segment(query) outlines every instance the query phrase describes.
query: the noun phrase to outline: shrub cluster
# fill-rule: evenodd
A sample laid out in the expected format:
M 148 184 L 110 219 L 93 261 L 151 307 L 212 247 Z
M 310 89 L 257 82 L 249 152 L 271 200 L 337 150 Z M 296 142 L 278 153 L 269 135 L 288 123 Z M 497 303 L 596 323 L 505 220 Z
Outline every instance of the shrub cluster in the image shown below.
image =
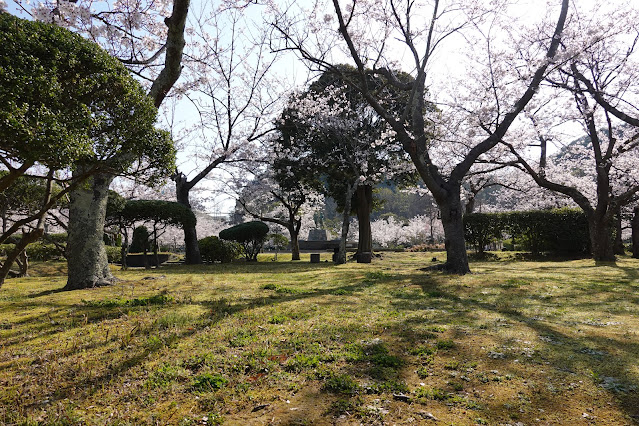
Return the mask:
M 203 261 L 208 262 L 216 262 L 227 263 L 232 261 L 240 256 L 242 252 L 241 246 L 237 243 L 229 241 L 224 241 L 215 236 L 209 236 L 198 241 L 200 253 Z
M 535 254 L 546 252 L 561 254 L 583 254 L 588 252 L 590 245 L 587 218 L 581 210 L 565 208 L 562 209 L 542 210 L 501 213 L 479 213 L 469 214 L 464 217 L 466 241 L 474 247 L 477 252 L 482 253 L 487 245 L 494 242 L 504 241 L 505 237 L 509 237 L 511 241 L 504 246 L 513 250 L 515 244 Z
M 257 255 L 260 252 L 269 232 L 269 228 L 265 223 L 257 221 L 252 221 L 239 224 L 221 231 L 219 234 L 221 239 L 235 241 L 241 245 L 243 249 L 245 257 L 247 261 L 257 261 Z
M 42 242 L 37 242 L 27 246 L 26 250 L 28 259 L 40 261 L 63 260 L 64 257 L 59 248 L 52 244 L 45 244 Z M 15 249 L 15 244 L 12 243 L 8 244 L 0 244 L 0 256 L 6 256 Z

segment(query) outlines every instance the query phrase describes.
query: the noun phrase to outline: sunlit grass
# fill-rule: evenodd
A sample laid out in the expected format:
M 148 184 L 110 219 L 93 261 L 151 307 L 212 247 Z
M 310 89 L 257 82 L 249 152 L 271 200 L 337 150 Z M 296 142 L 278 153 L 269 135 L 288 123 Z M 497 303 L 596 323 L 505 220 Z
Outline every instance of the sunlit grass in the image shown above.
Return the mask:
M 419 270 L 432 264 L 433 253 L 386 253 L 372 264 L 332 265 L 329 252 L 320 264 L 310 264 L 307 254 L 301 262 L 290 262 L 290 255 L 262 255 L 258 264 L 169 266 L 154 270 L 114 271 L 121 281 L 110 287 L 61 293 L 65 281 L 63 264 L 36 264 L 31 278 L 8 280 L 0 291 L 0 424 L 203 424 L 260 424 L 275 420 L 283 424 L 331 424 L 337 421 L 359 424 L 424 423 L 432 416 L 447 424 L 573 424 L 580 421 L 601 424 L 632 424 L 639 414 L 639 366 L 639 268 L 638 260 L 623 258 L 614 265 L 596 266 L 590 259 L 561 262 L 473 262 L 473 274 L 460 277 Z

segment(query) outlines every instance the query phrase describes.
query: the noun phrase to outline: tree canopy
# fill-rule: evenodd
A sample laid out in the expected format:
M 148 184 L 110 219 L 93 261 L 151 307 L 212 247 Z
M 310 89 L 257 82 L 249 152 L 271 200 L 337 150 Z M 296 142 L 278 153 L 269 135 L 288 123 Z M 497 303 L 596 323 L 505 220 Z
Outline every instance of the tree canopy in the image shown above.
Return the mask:
M 0 159 L 11 173 L 0 179 L 0 190 L 35 163 L 53 169 L 62 169 L 79 164 L 95 165 L 98 161 L 111 160 L 99 165 L 117 173 L 127 173 L 131 164 L 138 162 L 144 171 L 164 171 L 172 168 L 175 152 L 168 134 L 154 127 L 157 110 L 138 82 L 133 79 L 123 65 L 94 43 L 55 25 L 24 20 L 5 13 L 0 13 L 0 43 L 3 47 L 0 62 Z

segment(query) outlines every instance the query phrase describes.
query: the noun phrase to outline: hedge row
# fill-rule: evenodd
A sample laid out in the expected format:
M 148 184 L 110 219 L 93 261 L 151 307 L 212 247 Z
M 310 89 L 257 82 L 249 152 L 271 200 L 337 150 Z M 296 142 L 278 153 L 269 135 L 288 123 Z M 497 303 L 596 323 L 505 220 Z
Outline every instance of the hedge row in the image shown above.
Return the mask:
M 542 210 L 500 213 L 477 213 L 466 215 L 464 219 L 466 241 L 474 247 L 476 251 L 482 253 L 489 244 L 496 242 L 503 242 L 507 239 L 511 241 L 504 244 L 505 248 L 513 249 L 515 244 L 535 254 L 546 252 L 562 254 L 583 254 L 588 252 L 590 245 L 587 218 L 581 210 L 564 208 L 562 209 Z
M 45 261 L 50 261 L 55 260 L 60 261 L 64 260 L 63 254 L 59 248 L 52 244 L 44 244 L 40 242 L 36 242 L 27 246 L 27 254 L 30 260 Z M 107 254 L 108 260 L 111 263 L 119 263 L 121 260 L 121 256 L 120 247 L 105 246 Z M 0 257 L 3 257 L 10 253 L 14 250 L 15 246 L 14 244 L 0 244 Z
M 52 244 L 44 244 L 40 242 L 36 242 L 27 246 L 26 252 L 27 250 L 28 259 L 41 261 L 60 260 L 64 260 L 64 256 L 58 247 Z M 15 248 L 15 244 L 0 244 L 0 256 L 5 256 L 12 252 Z
M 209 236 L 198 241 L 200 253 L 203 261 L 212 263 L 217 262 L 226 263 L 231 262 L 239 257 L 242 253 L 242 248 L 238 243 L 230 241 L 224 241 L 215 236 Z

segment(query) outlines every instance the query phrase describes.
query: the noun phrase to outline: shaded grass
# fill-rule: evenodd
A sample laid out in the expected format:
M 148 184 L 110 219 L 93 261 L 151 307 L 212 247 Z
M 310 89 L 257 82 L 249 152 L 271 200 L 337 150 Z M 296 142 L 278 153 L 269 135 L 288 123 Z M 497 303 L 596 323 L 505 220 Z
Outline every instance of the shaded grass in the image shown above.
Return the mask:
M 601 424 L 632 424 L 639 414 L 639 376 L 638 261 L 624 257 L 615 265 L 596 266 L 588 260 L 530 262 L 508 261 L 473 262 L 473 274 L 460 277 L 418 271 L 433 258 L 430 253 L 386 253 L 371 265 L 289 262 L 281 254 L 277 263 L 265 256 L 256 264 L 172 266 L 150 271 L 132 270 L 116 273 L 122 281 L 111 287 L 71 292 L 58 292 L 65 282 L 61 264 L 35 264 L 35 277 L 9 280 L 0 291 L 0 424 L 203 424 L 235 424 L 266 423 L 274 419 L 284 424 L 332 424 L 337 418 L 359 424 L 424 422 L 424 410 L 447 424 L 501 424 L 513 423 L 572 424 L 577 421 Z

